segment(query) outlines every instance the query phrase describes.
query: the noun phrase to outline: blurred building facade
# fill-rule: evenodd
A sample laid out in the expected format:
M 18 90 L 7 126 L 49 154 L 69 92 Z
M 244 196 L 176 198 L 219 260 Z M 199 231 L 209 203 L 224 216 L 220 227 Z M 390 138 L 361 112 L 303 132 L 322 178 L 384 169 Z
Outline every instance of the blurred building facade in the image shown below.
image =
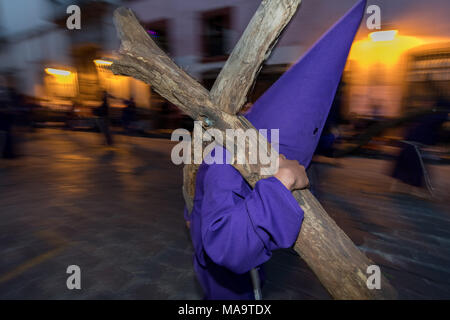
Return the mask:
M 19 91 L 24 95 L 37 97 L 42 104 L 54 107 L 71 105 L 75 101 L 88 105 L 98 105 L 103 90 L 107 90 L 116 99 L 112 99 L 112 103 L 122 104 L 122 99 L 129 99 L 132 95 L 142 107 L 150 107 L 150 90 L 148 86 L 139 81 L 129 78 L 114 76 L 107 70 L 101 58 L 110 58 L 119 45 L 112 18 L 113 10 L 123 2 L 118 0 L 91 1 L 79 0 L 22 0 L 14 1 L 0 0 L 1 25 L 3 44 L 0 53 L 0 73 L 12 78 Z M 71 15 L 66 12 L 68 5 L 77 4 L 81 10 L 81 30 L 69 30 L 66 25 L 66 20 Z
M 411 85 L 411 52 L 425 45 L 430 45 L 440 52 L 450 52 L 450 24 L 445 13 L 450 9 L 449 1 L 434 0 L 424 3 L 416 0 L 404 1 L 369 0 L 368 5 L 376 4 L 381 8 L 382 30 L 370 30 L 365 26 L 369 13 L 364 18 L 352 49 L 343 79 L 345 83 L 343 95 L 346 113 L 354 113 L 362 115 L 395 117 L 403 112 L 405 101 L 410 101 Z M 192 0 L 187 3 L 182 0 L 129 0 L 129 6 L 133 9 L 152 37 L 189 73 L 209 88 L 214 82 L 228 55 L 238 40 L 260 3 L 260 0 L 220 0 L 214 1 Z M 319 0 L 309 1 L 305 0 L 289 25 L 260 73 L 256 86 L 250 96 L 250 100 L 254 100 L 261 94 L 294 62 L 336 21 L 354 4 L 355 0 Z M 440 57 L 440 76 L 435 76 L 434 81 L 439 82 L 439 87 L 448 89 L 449 59 Z M 382 37 L 389 33 L 393 34 L 392 39 Z M 417 87 L 421 81 L 413 78 Z M 382 32 L 374 35 L 376 31 Z
M 120 5 L 128 6 L 134 11 L 150 35 L 182 68 L 207 87 L 211 87 L 225 61 L 259 5 L 261 0 L 105 0 L 101 1 L 39 0 L 0 0 L 0 71 L 15 73 L 24 93 L 41 97 L 60 103 L 74 98 L 87 102 L 96 100 L 100 91 L 105 89 L 120 100 L 133 96 L 138 105 L 158 109 L 168 105 L 150 87 L 137 80 L 112 75 L 107 68 L 108 59 L 119 46 L 112 20 L 113 10 Z M 411 64 L 413 57 L 428 57 L 435 66 L 438 62 L 441 74 L 434 79 L 444 91 L 448 83 L 448 58 L 443 57 L 450 51 L 449 47 L 450 23 L 446 13 L 450 8 L 450 2 L 443 0 L 433 0 L 425 2 L 418 0 L 369 0 L 368 5 L 377 4 L 381 9 L 382 30 L 368 30 L 365 20 L 370 16 L 365 16 L 350 55 L 343 80 L 347 85 L 343 87 L 343 98 L 346 113 L 376 116 L 397 116 L 402 112 L 405 102 L 416 89 L 411 89 L 412 81 L 416 87 L 421 83 L 414 77 L 418 64 Z M 254 89 L 249 96 L 253 102 L 336 21 L 354 4 L 356 0 L 303 0 L 300 9 L 286 29 L 262 70 Z M 81 30 L 68 30 L 65 23 L 68 16 L 66 9 L 69 4 L 77 4 L 81 7 L 82 17 Z M 374 31 L 388 31 L 395 35 L 390 39 L 378 39 L 373 36 Z M 422 54 L 421 48 L 428 51 L 430 45 L 444 56 Z M 70 72 L 65 74 L 48 73 L 48 68 Z

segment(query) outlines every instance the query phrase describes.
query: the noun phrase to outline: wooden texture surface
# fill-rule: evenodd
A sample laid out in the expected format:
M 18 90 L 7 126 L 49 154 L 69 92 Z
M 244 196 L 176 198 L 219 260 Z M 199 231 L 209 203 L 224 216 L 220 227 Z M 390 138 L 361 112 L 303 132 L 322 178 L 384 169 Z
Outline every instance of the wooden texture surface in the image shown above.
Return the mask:
M 245 104 L 248 92 L 253 85 L 260 70 L 263 62 L 267 59 L 278 40 L 282 31 L 291 20 L 302 0 L 263 0 L 221 71 L 212 88 L 210 94 L 212 101 L 222 110 L 231 114 L 236 114 L 241 108 Z

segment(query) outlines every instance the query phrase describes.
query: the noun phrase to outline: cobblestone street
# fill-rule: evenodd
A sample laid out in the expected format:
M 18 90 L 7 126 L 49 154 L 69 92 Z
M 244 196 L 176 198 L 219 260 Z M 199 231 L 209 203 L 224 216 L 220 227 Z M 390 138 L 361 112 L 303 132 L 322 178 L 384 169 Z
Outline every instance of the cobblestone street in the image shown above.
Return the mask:
M 103 146 L 102 137 L 96 133 L 67 131 L 54 129 L 40 129 L 24 136 L 20 144 L 20 157 L 10 160 L 0 159 L 0 299 L 202 299 L 202 293 L 196 281 L 192 266 L 192 246 L 183 220 L 182 167 L 174 165 L 170 160 L 171 143 L 170 140 L 116 135 L 114 148 Z M 450 165 L 429 165 L 438 200 L 431 201 L 408 195 L 388 191 L 393 181 L 389 176 L 390 161 L 361 158 L 340 159 L 340 166 L 318 165 L 319 176 L 318 196 L 327 211 L 358 246 L 377 264 L 399 292 L 401 298 L 450 298 L 450 200 L 448 194 L 450 186 Z M 330 299 L 329 295 L 301 258 L 289 249 L 276 252 L 266 266 L 267 282 L 262 295 L 267 299 Z M 81 290 L 68 290 L 66 286 L 66 270 L 69 265 L 78 265 L 81 269 Z

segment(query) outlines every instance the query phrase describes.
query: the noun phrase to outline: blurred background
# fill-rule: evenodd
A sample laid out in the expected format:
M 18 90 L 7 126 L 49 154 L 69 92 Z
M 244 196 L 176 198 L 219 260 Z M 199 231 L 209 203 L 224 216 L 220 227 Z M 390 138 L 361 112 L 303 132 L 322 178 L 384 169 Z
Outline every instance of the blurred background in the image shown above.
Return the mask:
M 259 5 L 260 0 L 111 0 L 107 1 L 43 0 L 0 0 L 0 216 L 0 298 L 202 298 L 191 268 L 192 248 L 182 220 L 181 168 L 170 163 L 170 133 L 177 128 L 192 128 L 192 120 L 155 92 L 152 86 L 131 78 L 113 75 L 109 69 L 119 44 L 112 18 L 114 9 L 120 6 L 130 6 L 154 41 L 188 73 L 210 89 L 230 53 Z M 450 174 L 449 118 L 450 80 L 450 2 L 443 0 L 369 0 L 367 5 L 378 5 L 381 10 L 381 30 L 370 30 L 365 26 L 370 14 L 366 14 L 354 43 L 312 166 L 309 170 L 313 190 L 333 217 L 359 247 L 377 263 L 386 266 L 404 298 L 450 298 L 450 224 L 448 191 Z M 354 4 L 354 0 L 304 0 L 262 69 L 250 94 L 248 107 L 268 88 L 336 21 Z M 281 251 L 269 265 L 273 278 L 269 276 L 266 295 L 273 298 L 330 298 L 299 257 Z M 65 274 L 59 269 L 76 262 L 92 271 L 88 289 L 77 295 L 65 288 Z M 81 30 L 68 30 L 66 8 L 73 3 L 81 7 Z M 287 274 L 293 279 L 291 287 L 285 287 Z
M 258 5 L 259 1 L 231 1 L 208 3 L 204 1 L 112 1 L 55 1 L 47 0 L 23 1 L 0 1 L 0 75 L 3 99 L 21 99 L 17 103 L 29 123 L 35 126 L 67 126 L 74 129 L 92 129 L 96 127 L 93 110 L 101 105 L 104 91 L 108 93 L 109 118 L 113 125 L 144 133 L 170 133 L 171 129 L 192 126 L 191 121 L 144 83 L 135 79 L 113 75 L 108 68 L 119 44 L 111 18 L 114 8 L 122 4 L 133 9 L 152 38 L 181 66 L 209 89 Z M 449 5 L 446 1 L 435 0 L 429 3 L 397 0 L 393 1 L 371 1 L 381 7 L 381 30 L 368 30 L 364 21 L 353 46 L 337 98 L 335 109 L 341 142 L 346 142 L 375 122 L 401 117 L 418 108 L 432 106 L 437 95 L 448 100 L 449 90 L 449 25 L 447 15 Z M 266 62 L 248 101 L 253 102 L 344 13 L 354 1 L 350 0 L 338 1 L 304 1 L 301 9 L 286 30 L 271 57 Z M 391 154 L 393 141 L 402 136 L 402 132 L 390 126 L 363 148 Z M 68 30 L 66 7 L 75 3 L 80 6 L 82 14 L 81 30 Z M 137 107 L 124 116 L 123 109 L 131 103 Z M 440 148 L 433 149 L 445 158 Z

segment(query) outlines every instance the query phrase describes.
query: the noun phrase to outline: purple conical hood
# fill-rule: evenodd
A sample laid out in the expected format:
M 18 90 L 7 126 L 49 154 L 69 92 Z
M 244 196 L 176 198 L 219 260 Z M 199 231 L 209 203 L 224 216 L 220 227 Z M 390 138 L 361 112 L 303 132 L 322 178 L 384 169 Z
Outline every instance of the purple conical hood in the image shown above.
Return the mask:
M 366 1 L 364 0 L 359 2 L 327 32 L 323 35 L 307 53 L 299 60 L 257 100 L 249 112 L 244 116 L 258 129 L 279 129 L 279 152 L 283 154 L 289 159 L 297 160 L 306 167 L 309 165 L 328 115 L 345 65 L 350 48 L 361 21 L 365 9 Z

